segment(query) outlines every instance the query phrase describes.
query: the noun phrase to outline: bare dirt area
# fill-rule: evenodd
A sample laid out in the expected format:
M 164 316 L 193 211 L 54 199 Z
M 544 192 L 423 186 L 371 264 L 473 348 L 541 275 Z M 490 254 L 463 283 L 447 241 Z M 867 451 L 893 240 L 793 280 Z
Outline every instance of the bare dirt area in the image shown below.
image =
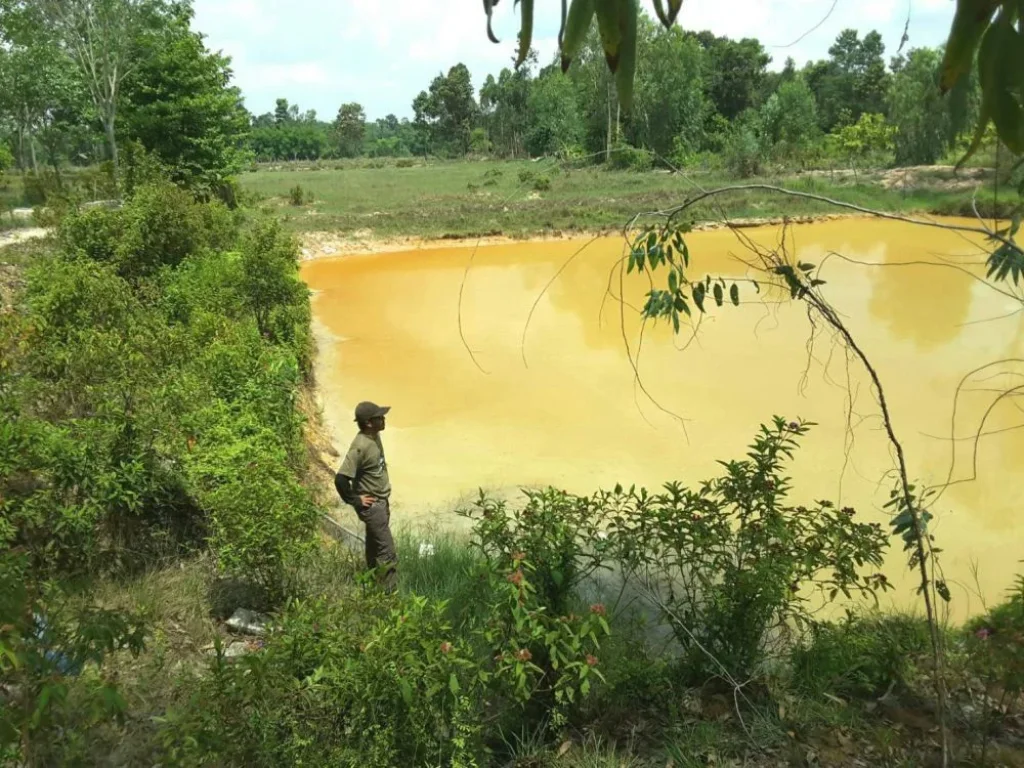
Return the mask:
M 17 229 L 0 232 L 0 249 L 18 243 L 37 238 L 45 237 L 49 231 L 44 228 L 35 227 L 31 228 Z

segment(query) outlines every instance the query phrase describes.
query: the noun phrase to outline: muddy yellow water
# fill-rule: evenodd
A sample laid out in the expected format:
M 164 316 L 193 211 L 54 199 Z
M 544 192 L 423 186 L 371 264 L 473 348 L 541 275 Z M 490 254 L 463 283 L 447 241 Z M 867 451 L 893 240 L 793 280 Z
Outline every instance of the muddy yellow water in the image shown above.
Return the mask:
M 483 488 L 505 493 L 518 486 L 555 485 L 581 494 L 621 483 L 655 487 L 668 480 L 697 481 L 716 473 L 716 460 L 741 457 L 758 424 L 776 415 L 817 421 L 792 466 L 797 502 L 828 498 L 853 506 L 867 519 L 884 521 L 894 462 L 866 373 L 825 326 L 810 324 L 805 308 L 745 285 L 741 307 L 712 308 L 695 334 L 687 327 L 676 337 L 666 325 L 643 328 L 636 311 L 650 285 L 633 274 L 620 281 L 621 238 L 449 248 L 312 260 L 303 266 L 303 276 L 314 291 L 313 308 L 320 344 L 318 371 L 325 413 L 341 450 L 352 436 L 351 408 L 366 398 L 393 406 L 385 439 L 395 491 L 396 519 L 457 527 L 452 505 Z M 1001 394 L 1024 383 L 1024 363 L 997 361 L 1024 357 L 1024 319 L 1020 301 L 985 284 L 981 240 L 949 232 L 897 223 L 858 219 L 798 226 L 787 233 L 787 247 L 798 260 L 821 264 L 826 294 L 879 372 L 913 479 L 925 486 L 952 482 L 935 502 L 933 528 L 958 617 L 1000 597 L 1024 558 L 1024 428 L 1024 397 Z M 691 275 L 750 276 L 751 254 L 731 232 L 718 231 L 690 235 Z M 907 606 L 914 600 L 901 553 L 892 552 L 887 569 L 899 587 L 888 599 Z M 745 231 L 762 246 L 778 245 L 779 227 Z

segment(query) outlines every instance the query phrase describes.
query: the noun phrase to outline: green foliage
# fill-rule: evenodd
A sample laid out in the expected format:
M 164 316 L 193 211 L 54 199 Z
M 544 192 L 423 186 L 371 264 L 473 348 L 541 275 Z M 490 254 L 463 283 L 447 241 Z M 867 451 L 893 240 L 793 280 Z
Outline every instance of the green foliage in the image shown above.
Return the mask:
M 200 34 L 191 30 L 192 8 L 186 5 L 157 29 L 145 31 L 136 41 L 134 54 L 138 61 L 122 85 L 121 99 L 124 105 L 119 122 L 119 137 L 138 142 L 167 166 L 171 179 L 202 199 L 218 198 L 227 179 L 240 171 L 247 160 L 244 144 L 249 125 L 240 90 L 230 85 L 231 73 L 228 57 L 207 50 Z
M 307 193 L 301 185 L 296 185 L 289 190 L 289 203 L 294 207 L 300 207 L 306 204 Z
M 488 561 L 510 562 L 514 559 L 527 559 L 533 571 L 531 577 L 543 605 L 559 614 L 567 611 L 579 586 L 601 566 L 601 550 L 594 545 L 600 542 L 600 516 L 590 500 L 569 495 L 564 492 L 549 489 L 544 491 L 523 491 L 527 501 L 525 507 L 509 509 L 505 502 L 489 498 L 482 494 L 473 506 L 458 513 L 473 522 L 473 544 Z
M 653 165 L 653 154 L 649 151 L 631 146 L 625 143 L 618 143 L 612 149 L 608 157 L 608 166 L 613 169 L 620 170 L 629 170 L 639 172 L 649 171 Z
M 760 141 L 753 126 L 748 123 L 734 125 L 725 142 L 723 153 L 725 166 L 736 176 L 740 178 L 745 178 L 762 174 L 764 157 Z
M 809 507 L 786 504 L 791 484 L 783 469 L 810 425 L 776 418 L 771 426 L 762 426 L 744 460 L 723 462 L 724 473 L 692 490 L 673 482 L 657 495 L 619 489 L 602 497 L 601 505 L 608 510 L 609 540 L 614 543 L 623 572 L 635 579 L 663 611 L 694 672 L 702 677 L 719 675 L 723 668 L 738 681 L 763 673 L 779 628 L 810 623 L 808 590 L 829 602 L 839 594 L 871 596 L 890 585 L 880 573 L 861 574 L 863 568 L 879 569 L 887 539 L 880 525 L 856 522 L 854 511 L 822 500 Z
M 897 126 L 890 125 L 881 114 L 864 113 L 855 124 L 842 126 L 826 138 L 829 148 L 834 154 L 855 167 L 862 164 L 875 165 L 886 165 L 892 156 L 895 142 L 900 130 Z
M 982 616 L 972 620 L 966 627 L 971 669 L 982 679 L 988 688 L 997 687 L 1010 696 L 1018 696 L 1024 689 L 1024 577 L 1019 576 L 1005 601 Z
M 438 75 L 431 84 L 428 91 L 421 92 L 414 101 L 415 123 L 427 138 L 429 145 L 437 151 L 453 155 L 467 155 L 471 147 L 470 138 L 478 107 L 473 95 L 473 87 L 469 71 L 463 63 L 452 67 L 446 75 Z
M 67 215 L 60 228 L 63 256 L 42 262 L 29 273 L 21 313 L 4 315 L 0 330 L 5 365 L 0 374 L 0 498 L 13 540 L 27 549 L 35 572 L 87 574 L 138 566 L 154 554 L 168 554 L 207 535 L 224 571 L 257 584 L 276 598 L 287 588 L 288 571 L 307 549 L 319 514 L 300 481 L 305 469 L 296 396 L 309 362 L 309 297 L 298 280 L 295 245 L 275 225 L 259 221 L 241 243 L 241 255 L 224 252 L 238 245 L 234 217 L 219 203 L 200 204 L 180 188 L 165 182 L 140 186 L 120 211 L 97 208 Z
M 181 263 L 186 256 L 205 248 L 222 248 L 234 238 L 234 222 L 220 203 L 197 204 L 191 194 L 166 181 L 141 185 L 120 210 L 98 207 L 69 214 L 60 224 L 58 236 L 68 256 L 83 256 L 112 264 L 124 279 L 136 280 L 152 276 L 163 267 L 173 267 Z
M 297 246 L 293 238 L 284 232 L 277 220 L 257 221 L 243 241 L 241 262 L 242 276 L 241 288 L 245 303 L 252 312 L 259 332 L 274 341 L 296 339 L 296 321 L 309 320 L 305 317 L 290 315 L 287 309 L 308 303 L 308 291 L 298 277 Z
M 760 110 L 762 141 L 769 155 L 779 159 L 798 161 L 805 157 L 815 142 L 819 134 L 817 110 L 813 94 L 803 79 L 798 78 L 781 85 L 776 93 L 772 94 Z
M 0 555 L 0 737 L 0 760 L 12 764 L 47 765 L 66 761 L 80 750 L 90 728 L 123 716 L 126 706 L 115 681 L 99 672 L 105 657 L 124 649 L 136 657 L 144 647 L 145 630 L 141 618 L 91 606 L 73 607 L 69 596 L 55 585 L 41 591 L 34 580 L 27 554 L 5 549 Z M 6 525 L 0 534 L 6 548 L 10 528 Z M 72 682 L 76 682 L 75 695 L 71 695 Z
M 808 84 L 816 97 L 822 130 L 828 132 L 857 121 L 862 114 L 883 112 L 890 75 L 886 71 L 883 55 L 886 49 L 878 31 L 871 31 L 861 38 L 856 30 L 844 29 L 829 50 L 829 59 L 806 65 L 804 74 Z
M 389 597 L 376 592 L 348 592 L 342 600 L 307 599 L 291 601 L 260 649 L 234 664 L 218 656 L 207 675 L 183 688 L 180 704 L 163 718 L 160 738 L 166 758 L 177 763 L 221 762 L 272 765 L 303 763 L 341 765 L 486 765 L 488 724 L 497 720 L 517 722 L 530 702 L 554 703 L 561 713 L 588 693 L 592 682 L 601 679 L 597 667 L 598 636 L 608 628 L 599 608 L 583 617 L 557 615 L 542 604 L 530 579 L 533 568 L 525 559 L 486 556 L 465 563 L 462 581 L 473 586 L 475 611 L 465 612 L 450 603 L 412 594 Z M 455 565 L 449 555 L 442 564 Z
M 364 110 L 360 104 L 354 102 L 341 105 L 334 124 L 334 129 L 340 157 L 356 157 L 362 154 L 366 127 L 366 118 Z
M 14 165 L 14 158 L 8 146 L 4 143 L 0 142 L 0 176 Z
M 576 102 L 572 81 L 560 72 L 549 72 L 536 79 L 529 87 L 527 109 L 523 114 L 529 118 L 525 141 L 527 150 L 531 156 L 553 155 L 564 146 L 578 144 L 582 138 L 582 124 Z
M 1024 87 L 1022 77 L 1024 58 L 1024 38 L 1019 27 L 1021 16 L 1019 3 L 1003 0 L 978 4 L 960 3 L 954 18 L 939 74 L 939 81 L 943 92 L 956 87 L 971 71 L 976 51 L 977 69 L 982 94 L 980 112 L 974 140 L 963 160 L 973 153 L 990 122 L 995 124 L 1000 140 L 1016 154 L 1024 153 L 1024 115 L 1021 104 Z
M 940 69 L 940 52 L 930 49 L 915 49 L 897 61 L 896 71 L 889 95 L 889 110 L 894 128 L 895 160 L 901 164 L 931 164 L 942 156 L 948 144 L 952 130 L 951 104 L 948 99 L 943 99 L 938 88 Z
M 930 637 L 926 622 L 920 618 L 898 615 L 866 615 L 850 617 L 842 623 L 814 623 L 808 639 L 792 651 L 793 682 L 801 689 L 813 694 L 827 693 L 843 697 L 862 698 L 877 698 L 892 688 L 907 689 L 908 678 L 917 661 L 930 653 Z
M 390 606 L 373 597 L 353 598 L 345 605 L 317 600 L 292 603 L 260 651 L 233 665 L 220 656 L 184 706 L 165 717 L 161 736 L 168 759 L 178 764 L 197 764 L 212 761 L 261 766 L 296 764 L 353 766 L 432 765 L 477 765 L 482 753 L 478 715 L 480 677 L 471 661 L 472 649 L 446 623 L 444 605 L 413 596 Z

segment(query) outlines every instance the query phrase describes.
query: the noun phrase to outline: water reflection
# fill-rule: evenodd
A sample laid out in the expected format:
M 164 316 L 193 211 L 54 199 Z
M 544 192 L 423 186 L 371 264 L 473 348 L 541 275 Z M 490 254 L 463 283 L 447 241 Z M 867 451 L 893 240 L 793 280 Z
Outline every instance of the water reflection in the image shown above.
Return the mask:
M 582 494 L 620 482 L 657 486 L 668 480 L 699 481 L 718 472 L 716 460 L 742 456 L 758 424 L 776 414 L 819 422 L 792 466 L 799 502 L 828 497 L 851 504 L 866 516 L 884 522 L 892 462 L 869 379 L 820 328 L 814 336 L 804 308 L 744 285 L 742 306 L 710 311 L 691 345 L 663 325 L 644 328 L 639 365 L 642 389 L 624 350 L 638 351 L 642 323 L 634 310 L 605 296 L 609 283 L 618 294 L 622 239 L 611 238 L 592 243 L 566 264 L 584 242 L 529 243 L 474 249 L 453 248 L 311 262 L 303 266 L 304 277 L 315 290 L 314 313 L 323 326 L 346 341 L 332 345 L 335 361 L 317 374 L 344 403 L 331 403 L 338 414 L 365 397 L 394 405 L 388 448 L 396 485 L 396 515 L 451 525 L 450 500 L 482 487 L 496 489 L 551 483 Z M 800 260 L 822 264 L 828 296 L 878 370 L 915 478 L 928 486 L 945 482 L 950 466 L 951 411 L 958 382 L 971 369 L 1021 350 L 1024 328 L 1019 317 L 993 323 L 977 322 L 1013 310 L 1013 304 L 958 270 L 905 263 L 946 258 L 958 263 L 976 260 L 977 247 L 943 231 L 858 220 L 792 228 L 790 244 Z M 1024 449 L 1024 429 L 985 436 L 980 446 L 978 479 L 951 486 L 941 498 L 937 524 L 945 544 L 944 566 L 950 581 L 972 582 L 971 557 L 982 559 L 981 582 L 986 594 L 998 595 L 1015 571 L 1024 539 L 1018 520 Z M 692 278 L 710 274 L 748 277 L 743 247 L 729 231 L 691 234 Z M 978 423 L 995 394 L 971 392 L 958 405 L 957 438 Z M 1024 420 L 1024 399 L 1008 399 L 989 416 L 988 430 L 1002 429 Z M 649 284 L 634 274 L 621 280 L 624 301 L 641 307 Z M 971 476 L 967 442 L 957 440 L 954 480 Z M 777 228 L 745 232 L 766 247 L 778 242 Z M 887 566 L 897 581 L 904 572 L 902 552 L 894 551 Z M 913 601 L 909 582 L 899 590 L 899 602 Z M 348 440 L 349 421 L 340 420 L 338 442 Z M 864 266 L 829 255 L 833 253 L 882 266 Z

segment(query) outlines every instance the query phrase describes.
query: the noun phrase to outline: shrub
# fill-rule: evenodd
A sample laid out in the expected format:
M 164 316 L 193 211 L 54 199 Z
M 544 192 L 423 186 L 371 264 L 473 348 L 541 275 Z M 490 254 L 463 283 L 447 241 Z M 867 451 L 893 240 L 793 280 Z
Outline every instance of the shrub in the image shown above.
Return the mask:
M 671 482 L 660 495 L 621 489 L 596 497 L 595 504 L 608 523 L 614 554 L 624 573 L 664 614 L 689 659 L 691 669 L 703 678 L 721 675 L 722 664 L 737 681 L 759 675 L 772 654 L 773 630 L 810 624 L 803 591 L 814 588 L 826 602 L 841 594 L 872 594 L 889 586 L 882 574 L 860 575 L 861 566 L 880 567 L 887 540 L 880 525 L 856 522 L 853 508 L 838 509 L 829 501 L 820 501 L 811 507 L 786 505 L 791 481 L 781 473 L 810 425 L 776 418 L 771 426 L 762 426 L 745 460 L 723 462 L 725 473 L 693 490 Z
M 752 128 L 742 125 L 737 125 L 730 133 L 725 143 L 724 150 L 724 159 L 727 169 L 736 176 L 743 178 L 759 175 L 763 172 L 763 156 L 761 147 L 757 136 Z
M 416 597 L 404 598 L 390 608 L 371 594 L 341 603 L 318 601 L 292 603 L 262 649 L 234 666 L 219 656 L 184 704 L 162 720 L 161 739 L 166 756 L 174 764 L 201 764 L 207 762 L 269 766 L 301 764 L 351 766 L 478 765 L 484 755 L 481 740 L 481 675 L 472 660 L 472 647 L 447 624 L 444 604 Z
M 534 179 L 532 184 L 534 191 L 548 191 L 551 187 L 551 181 L 549 177 L 545 175 L 541 175 Z
M 45 591 L 38 589 L 26 554 L 7 550 L 12 530 L 0 521 L 0 578 L 0 750 L 0 759 L 4 764 L 49 765 L 74 763 L 86 734 L 100 723 L 120 717 L 126 706 L 114 681 L 97 672 L 105 657 L 119 650 L 126 650 L 137 656 L 143 648 L 146 629 L 138 617 L 89 606 L 70 609 L 68 596 L 53 584 Z M 78 677 L 75 700 L 70 697 L 70 683 Z
M 607 159 L 609 167 L 618 170 L 627 170 L 639 172 L 649 171 L 653 166 L 653 153 L 641 148 L 637 148 L 620 141 L 612 150 Z
M 304 205 L 306 201 L 306 193 L 302 186 L 297 184 L 289 190 L 289 204 L 295 207 L 300 207 Z
M 395 165 L 396 168 L 410 168 L 415 166 L 415 161 L 411 158 L 400 158 L 396 160 Z
M 975 619 L 967 625 L 968 641 L 972 667 L 989 688 L 997 687 L 1013 698 L 1020 695 L 1024 688 L 1024 576 L 1020 576 L 1005 602 L 989 611 L 986 615 Z
M 510 508 L 504 501 L 491 498 L 482 493 L 471 507 L 459 510 L 458 514 L 473 522 L 472 544 L 487 562 L 510 562 L 517 557 L 526 559 L 533 569 L 532 580 L 538 591 L 538 598 L 547 609 L 560 614 L 568 611 L 578 586 L 600 568 L 606 545 L 601 537 L 602 511 L 592 499 L 577 497 L 553 488 L 542 491 L 524 491 L 527 503 L 521 508 Z
M 292 306 L 308 306 L 308 291 L 299 279 L 297 271 L 297 243 L 283 231 L 275 219 L 258 220 L 244 239 L 242 249 L 242 293 L 245 302 L 252 312 L 258 329 L 267 338 L 278 340 L 295 338 L 294 322 L 280 322 L 282 312 Z M 308 317 L 299 317 L 306 321 L 308 326 Z
M 197 203 L 190 194 L 165 181 L 138 186 L 134 194 L 120 210 L 98 207 L 69 213 L 60 223 L 59 240 L 65 253 L 113 263 L 121 276 L 132 281 L 151 276 L 163 266 L 177 266 L 188 255 L 205 248 L 223 249 L 232 244 L 238 235 L 234 216 L 221 202 Z
M 892 686 L 905 690 L 908 676 L 916 660 L 930 651 L 929 631 L 925 621 L 915 617 L 899 615 L 881 616 L 851 617 L 840 623 L 817 623 L 812 626 L 808 640 L 794 649 L 792 656 L 794 682 L 801 688 L 813 694 L 829 693 L 852 698 L 879 697 Z

